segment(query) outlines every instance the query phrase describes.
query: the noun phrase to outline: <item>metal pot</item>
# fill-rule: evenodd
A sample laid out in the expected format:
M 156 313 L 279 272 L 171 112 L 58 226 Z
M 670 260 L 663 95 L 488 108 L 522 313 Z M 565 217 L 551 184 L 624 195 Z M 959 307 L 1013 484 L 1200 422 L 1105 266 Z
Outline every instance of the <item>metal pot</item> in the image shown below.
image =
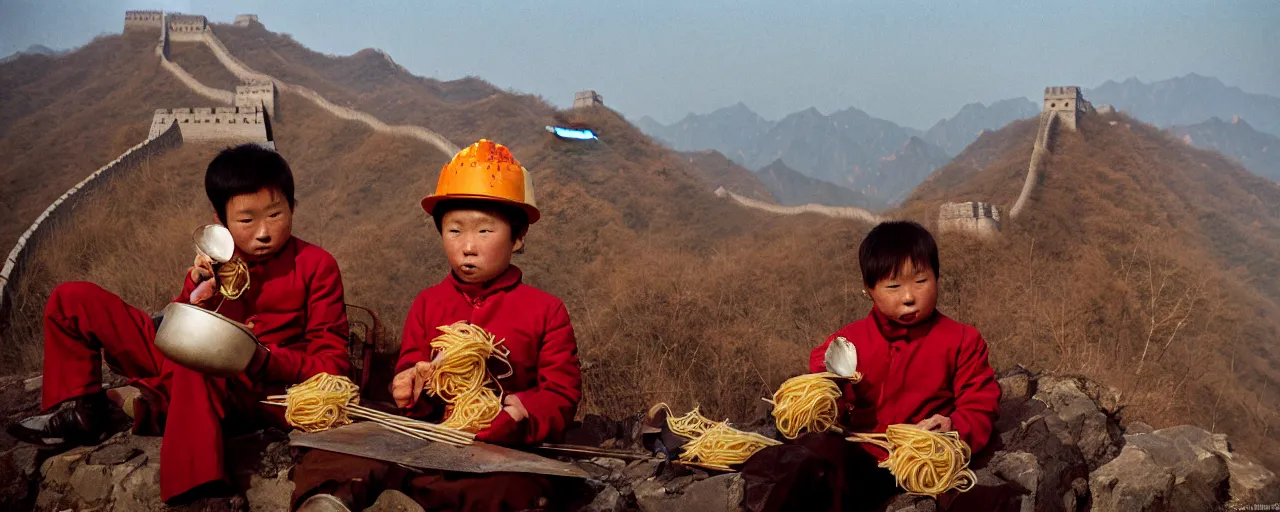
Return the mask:
M 210 258 L 216 263 L 227 263 L 234 255 L 235 245 L 233 237 L 227 228 L 219 224 L 211 224 L 197 228 L 192 235 L 197 251 Z
M 212 376 L 229 377 L 244 372 L 260 344 L 249 327 L 216 313 L 192 305 L 180 303 L 171 303 L 163 310 L 163 319 L 156 333 L 155 345 L 165 357 L 183 366 Z

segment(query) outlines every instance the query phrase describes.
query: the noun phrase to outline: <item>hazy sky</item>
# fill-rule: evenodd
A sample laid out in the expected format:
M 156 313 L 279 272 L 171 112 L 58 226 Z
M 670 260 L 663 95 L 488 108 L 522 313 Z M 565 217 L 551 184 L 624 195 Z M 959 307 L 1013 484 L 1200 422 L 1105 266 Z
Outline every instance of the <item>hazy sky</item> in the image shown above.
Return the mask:
M 539 94 L 566 107 L 576 90 L 593 88 L 602 94 L 607 105 L 634 119 L 647 114 L 669 124 L 691 111 L 700 113 L 741 101 L 771 120 L 813 105 L 826 114 L 853 105 L 881 118 L 924 129 L 970 102 L 1039 96 L 1046 85 L 1096 86 L 1106 80 L 1133 77 L 1149 82 L 1193 72 L 1217 77 L 1246 91 L 1280 96 L 1280 1 L 1100 0 L 948 3 L 921 0 L 801 2 L 721 1 L 567 2 L 535 1 L 355 1 L 0 0 L 0 56 L 40 43 L 55 48 L 79 47 L 97 34 L 121 31 L 124 10 L 149 8 L 204 14 L 215 22 L 231 22 L 236 13 L 256 13 L 269 30 L 287 33 L 317 52 L 346 55 L 367 47 L 381 48 L 413 73 L 446 80 L 474 74 L 504 88 Z

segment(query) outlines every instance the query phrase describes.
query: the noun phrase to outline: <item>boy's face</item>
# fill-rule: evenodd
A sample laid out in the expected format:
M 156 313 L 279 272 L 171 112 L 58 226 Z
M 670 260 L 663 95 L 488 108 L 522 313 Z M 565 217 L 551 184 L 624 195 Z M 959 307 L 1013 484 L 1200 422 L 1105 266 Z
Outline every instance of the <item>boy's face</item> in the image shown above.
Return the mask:
M 881 279 L 869 292 L 877 309 L 890 319 L 899 324 L 908 326 L 916 324 L 930 318 L 936 306 L 937 294 L 937 278 L 931 267 L 926 265 L 919 269 L 909 260 L 899 267 L 896 275 Z
M 523 246 L 523 236 L 513 242 L 510 224 L 505 218 L 496 212 L 477 210 L 458 209 L 446 212 L 441 219 L 441 233 L 447 258 L 454 273 L 461 281 L 469 283 L 482 283 L 490 281 L 502 274 L 510 265 L 513 253 Z
M 293 212 L 284 196 L 278 189 L 264 188 L 254 193 L 237 195 L 228 200 L 226 209 L 227 219 L 227 227 L 234 239 L 237 249 L 250 260 L 265 258 L 278 252 L 291 237 L 292 221 Z

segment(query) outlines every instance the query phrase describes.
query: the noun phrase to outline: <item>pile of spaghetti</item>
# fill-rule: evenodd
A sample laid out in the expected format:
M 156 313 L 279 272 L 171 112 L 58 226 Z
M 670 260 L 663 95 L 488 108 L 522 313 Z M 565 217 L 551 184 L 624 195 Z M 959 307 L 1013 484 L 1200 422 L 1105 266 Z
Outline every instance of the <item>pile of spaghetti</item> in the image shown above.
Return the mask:
M 816 432 L 839 431 L 836 425 L 838 418 L 838 400 L 842 394 L 836 379 L 847 379 L 855 383 L 861 380 L 861 375 L 856 373 L 851 378 L 825 372 L 798 376 L 785 381 L 774 394 L 772 400 L 764 400 L 774 406 L 772 414 L 775 418 L 777 430 L 788 439 L 796 439 L 803 431 Z
M 437 327 L 443 333 L 431 341 L 433 366 L 432 374 L 426 383 L 426 389 L 429 394 L 439 397 L 446 404 L 445 417 L 441 425 L 473 433 L 488 427 L 502 410 L 502 392 L 497 380 L 510 375 L 509 353 L 494 336 L 477 326 L 463 323 Z M 488 361 L 491 357 L 508 367 L 508 373 L 495 377 L 488 369 Z
M 910 425 L 889 425 L 883 434 L 853 434 L 848 441 L 872 443 L 889 451 L 889 457 L 878 466 L 889 469 L 895 477 L 897 485 L 911 494 L 935 497 L 952 489 L 962 492 L 970 490 L 976 483 L 976 475 L 968 467 L 971 455 L 969 446 L 954 432 L 932 432 Z
M 286 406 L 285 418 L 290 425 L 306 432 L 316 432 L 350 424 L 353 418 L 362 418 L 379 424 L 395 432 L 420 439 L 461 446 L 471 444 L 474 434 L 443 426 L 394 415 L 367 408 L 359 405 L 359 387 L 346 377 L 320 373 L 302 383 L 288 388 L 285 395 L 270 396 L 265 403 Z
M 731 465 L 741 464 L 761 449 L 782 443 L 755 433 L 740 431 L 729 426 L 727 422 L 716 422 L 701 415 L 696 407 L 686 415 L 675 417 L 666 404 L 658 404 L 653 410 L 665 409 L 667 413 L 666 423 L 670 432 L 690 440 L 683 445 L 683 449 L 678 459 L 684 463 L 714 469 L 729 471 Z
M 931 432 L 909 425 L 892 425 L 882 434 L 851 434 L 848 441 L 872 443 L 889 451 L 889 458 L 879 465 L 894 474 L 898 486 L 913 494 L 935 497 L 952 489 L 967 491 L 976 483 L 976 477 L 968 467 L 971 455 L 969 446 L 954 432 Z M 818 373 L 798 376 L 784 382 L 775 393 L 772 400 L 766 400 L 774 405 L 773 413 L 778 431 L 787 439 L 795 439 L 804 432 L 844 432 L 838 425 L 838 399 L 843 395 L 835 380 L 845 378 L 831 373 Z M 856 373 L 848 378 L 857 383 L 862 377 Z

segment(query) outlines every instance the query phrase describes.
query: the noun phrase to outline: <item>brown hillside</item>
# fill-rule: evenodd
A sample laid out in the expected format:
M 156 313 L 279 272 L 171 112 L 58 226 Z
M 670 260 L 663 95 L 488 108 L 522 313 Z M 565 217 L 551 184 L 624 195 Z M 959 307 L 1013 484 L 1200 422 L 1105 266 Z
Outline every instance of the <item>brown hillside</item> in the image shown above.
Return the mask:
M 313 52 L 287 36 L 267 31 L 261 26 L 247 27 L 216 25 L 214 31 L 234 55 L 253 69 L 289 83 L 312 88 L 333 103 L 365 111 L 388 123 L 421 125 L 442 134 L 461 147 L 483 137 L 518 146 L 534 141 L 553 113 L 549 105 L 535 96 L 502 93 L 495 87 L 477 78 L 468 78 L 447 82 L 414 76 L 391 62 L 377 51 L 365 50 L 344 58 Z
M 1158 423 L 1192 421 L 1231 432 L 1239 442 L 1268 446 L 1280 399 L 1280 352 L 1275 341 L 1280 338 L 1280 290 L 1274 280 L 1280 259 L 1280 189 L 1214 153 L 1196 150 L 1126 116 L 1110 115 L 1085 118 L 1079 133 L 1060 132 L 1054 137 L 1045 175 L 1021 219 L 1003 219 L 1003 237 L 983 245 L 957 241 L 947 248 L 956 271 L 946 275 L 958 315 L 982 329 L 992 343 L 996 361 L 1091 374 L 1133 396 L 1135 413 Z M 1022 121 L 985 136 L 919 187 L 901 212 L 932 223 L 938 203 L 950 200 L 994 201 L 1004 213 L 1019 193 L 1025 176 L 1036 124 Z M 1267 447 L 1270 464 L 1280 462 L 1280 452 Z
M 181 66 L 201 83 L 206 86 L 229 91 L 234 91 L 236 86 L 241 85 L 242 81 L 222 65 L 204 43 L 190 42 L 170 42 L 169 58 Z
M 206 105 L 207 101 L 189 92 L 161 68 L 153 53 L 156 42 L 155 35 L 101 36 L 78 50 L 60 57 L 26 56 L 0 66 L 0 156 L 0 220 L 0 244 L 5 254 L 41 212 L 68 189 L 125 151 L 146 139 L 152 114 L 156 108 Z
M 588 124 L 609 135 L 604 142 L 585 144 L 559 141 L 537 127 L 521 133 L 514 151 L 533 172 L 545 218 L 531 231 L 529 252 L 517 259 L 532 283 L 564 298 L 574 318 L 586 367 L 588 396 L 582 411 L 630 414 L 659 399 L 684 404 L 700 403 L 720 416 L 744 416 L 757 408 L 759 396 L 804 368 L 806 350 L 849 318 L 856 277 L 844 255 L 860 227 L 823 218 L 770 218 L 713 197 L 679 156 L 655 144 L 608 109 L 591 109 L 547 116 L 547 121 Z M 291 160 L 299 183 L 298 235 L 330 249 L 342 265 L 350 302 L 373 307 L 385 318 L 394 340 L 413 295 L 442 278 L 446 269 L 435 234 L 416 202 L 429 191 L 446 156 L 419 141 L 375 135 L 360 124 L 336 120 L 299 97 L 284 92 L 274 130 L 280 151 Z M 84 213 L 41 244 L 17 305 L 19 313 L 6 339 L 23 348 L 5 359 L 28 369 L 39 362 L 39 313 L 47 292 L 60 280 L 93 279 L 147 309 L 157 309 L 175 293 L 176 282 L 191 256 L 186 233 L 209 218 L 198 186 L 203 164 L 216 148 L 184 148 L 115 183 L 79 209 Z M 793 253 L 841 263 L 818 272 L 796 273 Z M 139 196 L 177 199 L 143 204 L 120 199 Z M 196 74 L 203 65 L 192 60 L 180 63 Z M 518 97 L 498 99 L 518 104 Z
M 574 320 L 584 365 L 586 394 L 581 413 L 633 414 L 660 400 L 680 407 L 701 403 L 710 416 L 746 418 L 784 378 L 803 372 L 809 349 L 837 327 L 866 314 L 854 251 L 867 226 L 815 216 L 773 217 L 715 198 L 684 158 L 652 142 L 610 110 L 598 108 L 556 113 L 538 98 L 491 92 L 479 101 L 365 56 L 326 57 L 258 28 L 219 27 L 215 29 L 228 47 L 250 66 L 392 122 L 420 124 L 465 145 L 483 136 L 508 144 L 533 174 L 544 219 L 531 230 L 528 253 L 516 258 L 531 283 L 563 298 Z M 1232 442 L 1280 467 L 1271 429 L 1277 420 L 1273 369 L 1274 308 L 1249 279 L 1264 266 L 1221 269 L 1211 250 L 1186 250 L 1208 240 L 1178 234 L 1203 225 L 1199 217 L 1177 214 L 1149 222 L 1171 233 L 1144 228 L 1157 198 L 1193 204 L 1198 192 L 1232 184 L 1231 170 L 1218 179 L 1196 168 L 1228 169 L 1194 154 L 1164 155 L 1169 150 L 1137 124 L 1124 133 L 1104 123 L 1086 122 L 1082 134 L 1059 137 L 1045 182 L 1024 219 L 1006 223 L 1006 235 L 987 243 L 944 235 L 942 311 L 983 330 L 998 368 L 1022 364 L 1035 369 L 1092 375 L 1120 389 L 1129 405 L 1124 417 L 1163 426 L 1192 422 L 1233 435 Z M 446 274 L 435 231 L 417 205 L 447 157 L 417 140 L 374 134 L 361 124 L 337 120 L 298 96 L 282 92 L 274 131 L 280 150 L 292 163 L 299 183 L 298 234 L 333 251 L 342 267 L 350 302 L 374 307 L 396 334 L 413 294 Z M 21 324 L 6 334 L 9 368 L 29 368 L 39 360 L 38 307 L 56 281 L 93 279 L 149 308 L 159 307 L 173 292 L 192 254 L 185 236 L 209 217 L 197 183 L 212 148 L 182 148 L 98 193 L 75 220 L 40 245 L 34 278 L 23 285 Z M 991 183 L 998 203 L 1011 202 L 1024 174 L 1034 128 L 1019 124 L 984 137 L 972 148 L 970 176 L 930 196 L 927 182 L 902 211 L 932 221 L 933 203 L 952 198 L 983 199 L 968 183 Z M 1271 212 L 1237 198 L 1242 203 L 1221 211 L 1228 233 L 1269 234 Z M 600 131 L 601 142 L 561 142 L 541 129 L 552 122 L 585 124 Z M 183 54 L 181 64 L 203 74 L 201 57 Z M 1257 226 L 1239 222 L 1246 214 L 1259 215 Z M 453 84 L 465 92 L 486 83 Z M 1155 191 L 1136 200 L 1126 193 Z M 1119 226 L 1101 227 L 1109 215 Z
M 773 197 L 756 174 L 742 167 L 715 150 L 698 151 L 681 153 L 690 166 L 707 185 L 713 191 L 722 186 L 727 190 L 749 198 L 770 202 L 776 202 Z

